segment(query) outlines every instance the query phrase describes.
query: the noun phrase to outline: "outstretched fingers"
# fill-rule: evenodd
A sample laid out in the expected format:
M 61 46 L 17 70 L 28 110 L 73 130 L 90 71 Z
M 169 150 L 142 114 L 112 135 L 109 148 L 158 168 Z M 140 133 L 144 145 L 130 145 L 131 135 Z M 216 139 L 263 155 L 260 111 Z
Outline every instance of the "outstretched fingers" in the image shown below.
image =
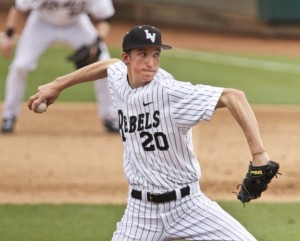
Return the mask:
M 41 113 L 38 111 L 38 107 L 42 102 L 46 103 L 47 107 L 55 102 L 59 94 L 59 91 L 57 90 L 52 81 L 52 83 L 47 84 L 39 87 L 37 93 L 29 97 L 28 104 L 28 108 L 33 111 L 37 113 Z
M 34 95 L 30 97 L 29 96 L 28 107 L 29 109 L 35 111 L 33 112 L 37 112 L 37 109 L 40 104 L 44 102 L 47 104 L 47 100 L 46 98 L 42 96 L 38 93 Z

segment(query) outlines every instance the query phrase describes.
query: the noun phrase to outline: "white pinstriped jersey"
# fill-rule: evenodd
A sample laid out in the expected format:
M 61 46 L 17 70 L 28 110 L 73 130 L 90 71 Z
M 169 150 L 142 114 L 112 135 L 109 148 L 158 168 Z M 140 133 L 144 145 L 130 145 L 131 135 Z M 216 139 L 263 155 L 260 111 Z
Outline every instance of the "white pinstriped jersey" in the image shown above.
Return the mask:
M 104 19 L 112 17 L 114 15 L 115 11 L 113 4 L 111 0 L 16 0 L 16 6 L 19 10 L 24 11 L 32 10 L 40 17 L 46 21 L 52 24 L 60 26 L 68 25 L 76 22 L 81 15 L 87 13 L 91 15 L 97 19 Z
M 131 187 L 138 190 L 147 190 L 157 192 L 162 192 L 182 187 L 190 183 L 198 181 L 201 175 L 199 163 L 193 149 L 192 136 L 191 127 L 203 120 L 210 120 L 223 89 L 218 87 L 214 87 L 205 85 L 193 85 L 189 83 L 177 81 L 166 71 L 159 69 L 153 80 L 144 87 L 133 89 L 129 86 L 127 79 L 127 66 L 122 62 L 117 62 L 109 67 L 108 72 L 108 81 L 113 101 L 119 113 L 119 123 L 124 146 L 124 164 L 125 174 Z

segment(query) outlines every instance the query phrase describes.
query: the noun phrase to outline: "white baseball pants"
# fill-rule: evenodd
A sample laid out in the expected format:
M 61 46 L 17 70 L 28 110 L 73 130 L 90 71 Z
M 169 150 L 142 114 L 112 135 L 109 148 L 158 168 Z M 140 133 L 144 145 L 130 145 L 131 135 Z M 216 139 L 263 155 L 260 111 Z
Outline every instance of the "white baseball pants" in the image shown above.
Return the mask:
M 96 30 L 87 16 L 82 16 L 76 23 L 65 26 L 57 26 L 49 23 L 43 20 L 35 14 L 33 12 L 29 17 L 18 43 L 14 59 L 10 67 L 6 83 L 6 92 L 4 105 L 3 118 L 8 118 L 19 115 L 21 102 L 23 101 L 28 73 L 37 67 L 37 63 L 40 57 L 49 46 L 54 43 L 59 42 L 65 43 L 76 49 L 85 44 L 90 44 L 95 40 L 97 35 Z M 98 113 L 100 118 L 107 119 L 117 119 L 117 114 L 113 106 L 108 87 L 107 80 L 94 81 L 96 99 L 98 103 Z M 107 59 L 111 57 L 105 44 L 101 42 L 100 46 L 102 51 L 101 59 Z M 45 78 L 47 78 L 46 73 L 45 74 Z
M 200 190 L 198 183 L 191 184 L 191 194 L 179 200 L 159 204 L 148 202 L 144 200 L 139 200 L 129 197 L 128 204 L 122 219 L 117 225 L 117 229 L 114 233 L 112 241 L 155 241 L 176 240 L 181 239 L 188 240 L 211 241 L 257 241 L 254 237 L 236 220 L 221 208 L 217 203 L 212 201 L 203 194 Z

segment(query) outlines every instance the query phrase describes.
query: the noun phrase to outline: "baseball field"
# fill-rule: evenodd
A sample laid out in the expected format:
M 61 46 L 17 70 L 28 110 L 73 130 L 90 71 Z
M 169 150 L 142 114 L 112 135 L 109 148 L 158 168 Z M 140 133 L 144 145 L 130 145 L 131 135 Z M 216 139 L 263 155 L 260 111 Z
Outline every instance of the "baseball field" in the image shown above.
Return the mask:
M 195 150 L 199 158 L 203 174 L 201 181 L 202 190 L 239 220 L 261 241 L 298 241 L 300 236 L 300 188 L 300 167 L 298 163 L 300 140 L 300 91 L 300 45 L 297 39 L 264 39 L 252 37 L 184 31 L 162 28 L 164 42 L 173 46 L 174 50 L 162 54 L 162 67 L 171 72 L 177 79 L 198 83 L 237 88 L 244 90 L 254 108 L 260 127 L 265 146 L 273 160 L 280 162 L 283 175 L 271 182 L 267 192 L 263 193 L 262 198 L 243 207 L 237 200 L 233 193 L 245 174 L 250 156 L 248 148 L 240 129 L 226 110 L 217 111 L 211 122 L 195 126 L 193 134 Z M 25 101 L 14 135 L 0 135 L 0 241 L 30 241 L 37 240 L 44 241 L 109 240 L 124 210 L 127 196 L 127 184 L 123 174 L 122 163 L 122 144 L 119 136 L 106 133 L 97 117 L 92 82 L 71 88 L 61 95 L 57 103 L 49 108 L 45 114 L 34 114 L 27 109 Z M 57 45 L 50 49 L 43 55 L 38 67 L 29 77 L 26 98 L 34 93 L 38 86 L 73 70 L 73 66 L 64 59 L 71 51 L 67 46 Z M 119 57 L 122 36 L 131 25 L 116 23 L 113 28 L 108 43 L 114 57 Z M 4 86 L 8 67 L 11 60 L 0 58 L 0 112 L 3 107 Z

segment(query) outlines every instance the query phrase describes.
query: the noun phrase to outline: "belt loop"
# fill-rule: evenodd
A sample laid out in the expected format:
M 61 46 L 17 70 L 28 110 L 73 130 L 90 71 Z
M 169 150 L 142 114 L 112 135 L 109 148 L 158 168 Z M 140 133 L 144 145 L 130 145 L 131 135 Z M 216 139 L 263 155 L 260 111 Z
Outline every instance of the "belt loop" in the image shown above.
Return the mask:
M 141 192 L 142 197 L 142 201 L 148 202 L 146 201 L 148 201 L 147 198 L 147 191 L 143 190 Z
M 176 200 L 180 200 L 182 196 L 181 195 L 181 190 L 178 188 L 175 189 L 176 195 Z
M 196 193 L 197 193 L 201 192 L 199 182 L 194 182 L 190 184 L 189 183 L 190 188 L 190 192 L 191 194 Z

